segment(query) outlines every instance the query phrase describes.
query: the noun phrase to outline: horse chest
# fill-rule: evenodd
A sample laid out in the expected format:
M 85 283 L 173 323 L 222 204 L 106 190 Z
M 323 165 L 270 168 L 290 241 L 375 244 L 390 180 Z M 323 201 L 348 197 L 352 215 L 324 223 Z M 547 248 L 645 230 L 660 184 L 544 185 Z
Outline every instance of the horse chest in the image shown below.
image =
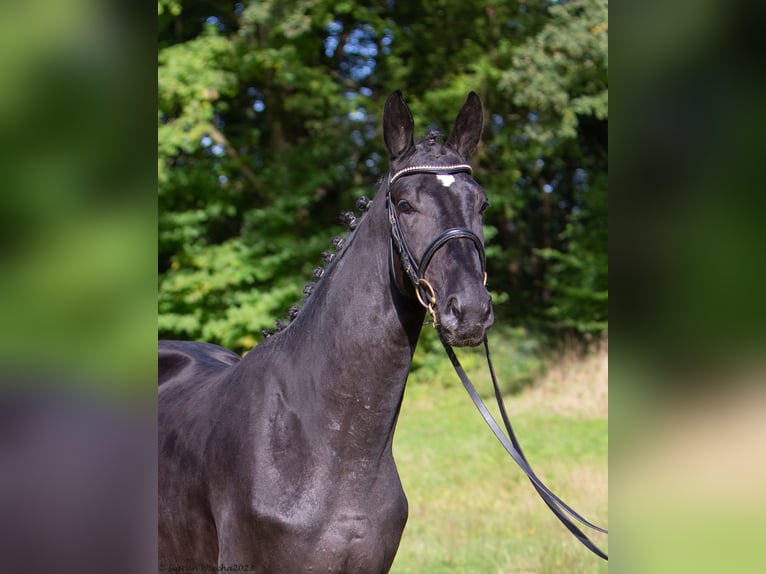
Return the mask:
M 334 517 L 325 524 L 315 542 L 309 565 L 318 570 L 337 572 L 379 572 L 383 570 L 383 564 L 388 550 L 385 546 L 382 525 L 377 521 L 378 517 L 356 512 L 344 512 Z
M 304 524 L 282 532 L 281 536 L 273 540 L 272 550 L 265 552 L 270 558 L 270 566 L 281 572 L 374 573 L 388 572 L 396 552 L 406 517 L 389 511 L 385 513 L 353 510 L 339 510 L 311 528 Z
M 332 482 L 322 481 L 322 492 L 309 490 L 294 499 L 291 505 L 281 504 L 282 513 L 275 513 L 274 506 L 256 513 L 255 520 L 261 533 L 268 533 L 258 554 L 269 557 L 268 568 L 283 572 L 346 572 L 374 573 L 387 572 L 394 558 L 407 517 L 407 503 L 397 478 L 392 482 L 384 480 L 364 489 L 352 480 L 339 478 Z

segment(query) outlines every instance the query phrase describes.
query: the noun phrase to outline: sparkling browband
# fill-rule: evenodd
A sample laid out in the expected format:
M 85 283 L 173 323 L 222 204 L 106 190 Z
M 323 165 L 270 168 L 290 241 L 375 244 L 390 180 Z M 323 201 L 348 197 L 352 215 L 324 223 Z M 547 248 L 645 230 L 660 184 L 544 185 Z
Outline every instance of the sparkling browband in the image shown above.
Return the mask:
M 470 165 L 466 164 L 457 164 L 453 165 L 442 166 L 430 165 L 419 165 L 406 167 L 394 173 L 389 180 L 389 185 L 394 183 L 394 181 L 400 177 L 414 173 L 448 173 L 463 172 L 472 173 L 472 169 Z

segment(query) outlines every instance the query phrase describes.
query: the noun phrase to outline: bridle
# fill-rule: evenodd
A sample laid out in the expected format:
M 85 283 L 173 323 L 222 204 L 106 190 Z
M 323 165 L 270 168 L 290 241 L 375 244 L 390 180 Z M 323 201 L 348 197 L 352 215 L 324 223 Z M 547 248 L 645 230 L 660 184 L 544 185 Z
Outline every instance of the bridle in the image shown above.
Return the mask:
M 447 229 L 435 238 L 426 249 L 418 264 L 415 259 L 408 245 L 400 226 L 394 202 L 391 196 L 391 187 L 397 179 L 411 175 L 420 174 L 430 174 L 439 175 L 443 174 L 472 173 L 472 167 L 467 164 L 454 164 L 445 166 L 427 165 L 420 165 L 410 166 L 389 174 L 386 190 L 386 203 L 388 210 L 392 242 L 394 249 L 398 253 L 403 269 L 413 285 L 418 300 L 428 311 L 432 316 L 434 327 L 438 321 L 436 311 L 436 298 L 434 289 L 425 276 L 428 266 L 436 252 L 451 240 L 462 239 L 470 239 L 478 252 L 485 286 L 487 281 L 486 268 L 486 256 L 482 240 L 470 229 L 462 227 L 455 227 Z
M 478 252 L 485 285 L 487 281 L 485 249 L 482 240 L 471 230 L 461 227 L 449 228 L 436 237 L 426 249 L 418 264 L 408 246 L 398 220 L 396 209 L 391 194 L 391 185 L 400 178 L 416 174 L 440 174 L 473 173 L 469 164 L 453 164 L 444 166 L 428 165 L 417 165 L 404 168 L 389 174 L 386 190 L 386 198 L 393 249 L 398 252 L 402 267 L 413 285 L 418 301 L 426 308 L 433 318 L 433 326 L 437 327 L 436 296 L 432 286 L 424 276 L 435 253 L 448 242 L 455 239 L 470 239 Z M 492 416 L 461 365 L 451 346 L 445 340 L 441 331 L 436 329 L 441 341 L 460 379 L 479 412 L 504 448 L 524 472 L 544 502 L 568 530 L 593 553 L 608 561 L 608 556 L 601 550 L 570 520 L 570 516 L 590 528 L 605 533 L 609 531 L 590 523 L 549 489 L 537 476 L 527 461 L 511 425 L 501 394 L 491 359 L 486 334 L 483 340 L 487 360 L 496 399 L 507 436 Z

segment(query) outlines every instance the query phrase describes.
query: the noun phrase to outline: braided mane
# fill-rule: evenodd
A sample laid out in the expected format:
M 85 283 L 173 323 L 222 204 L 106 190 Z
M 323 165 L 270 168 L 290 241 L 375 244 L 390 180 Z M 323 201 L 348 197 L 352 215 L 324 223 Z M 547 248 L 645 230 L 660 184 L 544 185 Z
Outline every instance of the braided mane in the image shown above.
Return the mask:
M 345 211 L 340 214 L 340 219 L 346 226 L 348 230 L 346 237 L 333 237 L 331 241 L 331 250 L 321 252 L 324 264 L 327 265 L 333 261 L 337 254 L 341 252 L 347 241 L 348 236 L 355 231 L 361 219 L 366 213 L 372 205 L 372 200 L 362 195 L 356 202 L 356 208 L 362 213 L 359 217 L 352 211 Z M 274 329 L 263 329 L 261 332 L 265 339 L 287 328 L 297 317 L 300 312 L 301 305 L 293 305 L 289 310 L 286 318 L 276 320 Z M 314 269 L 313 274 L 314 281 L 307 283 L 303 289 L 304 296 L 303 301 L 310 296 L 317 282 L 321 280 L 324 275 L 325 270 L 324 266 L 319 266 Z

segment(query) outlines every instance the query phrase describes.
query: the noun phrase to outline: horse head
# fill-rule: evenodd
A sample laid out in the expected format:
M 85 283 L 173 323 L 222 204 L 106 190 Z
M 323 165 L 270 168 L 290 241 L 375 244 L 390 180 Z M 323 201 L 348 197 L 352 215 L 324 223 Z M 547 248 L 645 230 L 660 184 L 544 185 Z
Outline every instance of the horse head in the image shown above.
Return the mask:
M 453 346 L 479 345 L 494 320 L 491 299 L 486 287 L 485 259 L 483 238 L 482 215 L 489 203 L 482 187 L 473 179 L 468 159 L 480 140 L 483 126 L 483 109 L 479 97 L 472 91 L 458 115 L 453 129 L 445 144 L 437 131 L 415 142 L 413 138 L 414 121 L 399 91 L 388 97 L 384 108 L 383 127 L 384 139 L 390 158 L 386 197 L 394 247 L 399 254 L 398 282 L 401 290 L 411 292 L 431 313 L 442 337 Z

